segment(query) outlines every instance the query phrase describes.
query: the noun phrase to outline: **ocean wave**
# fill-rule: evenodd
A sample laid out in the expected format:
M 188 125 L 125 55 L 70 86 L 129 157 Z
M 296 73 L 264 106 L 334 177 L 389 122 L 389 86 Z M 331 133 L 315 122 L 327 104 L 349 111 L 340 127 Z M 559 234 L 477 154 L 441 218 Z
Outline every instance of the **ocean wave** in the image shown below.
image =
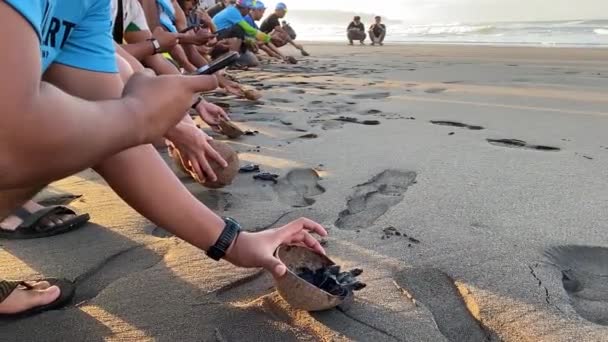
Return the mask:
M 476 34 L 485 34 L 492 33 L 495 29 L 495 27 L 491 25 L 428 25 L 419 26 L 413 26 L 405 27 L 403 30 L 404 33 L 410 35 L 453 35 Z
M 593 32 L 598 35 L 608 35 L 608 28 L 597 28 L 599 29 L 594 29 Z

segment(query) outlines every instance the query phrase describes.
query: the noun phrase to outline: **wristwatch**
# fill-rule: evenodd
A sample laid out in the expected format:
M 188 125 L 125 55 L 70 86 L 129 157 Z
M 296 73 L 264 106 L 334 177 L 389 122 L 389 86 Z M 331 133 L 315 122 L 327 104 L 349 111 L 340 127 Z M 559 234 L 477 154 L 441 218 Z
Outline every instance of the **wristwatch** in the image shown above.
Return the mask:
M 161 48 L 160 44 L 156 38 L 151 38 L 146 40 L 149 41 L 152 43 L 154 50 L 154 54 L 157 54 L 161 52 Z
M 225 225 L 223 230 L 215 244 L 209 248 L 210 249 L 206 252 L 207 256 L 216 261 L 218 261 L 225 256 L 226 252 L 230 246 L 236 239 L 241 231 L 241 227 L 239 223 L 235 220 L 231 218 L 227 217 L 223 217 Z

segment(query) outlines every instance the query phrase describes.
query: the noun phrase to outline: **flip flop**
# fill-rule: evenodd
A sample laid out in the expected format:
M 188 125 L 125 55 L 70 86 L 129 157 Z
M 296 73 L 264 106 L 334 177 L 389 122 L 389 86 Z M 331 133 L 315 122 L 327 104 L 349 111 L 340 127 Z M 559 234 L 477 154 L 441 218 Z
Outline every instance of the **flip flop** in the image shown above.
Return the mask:
M 64 206 L 51 206 L 42 209 L 34 213 L 31 213 L 23 208 L 19 208 L 11 214 L 19 218 L 24 221 L 14 230 L 0 229 L 0 238 L 9 239 L 27 239 L 40 238 L 52 236 L 65 233 L 81 227 L 90 220 L 89 214 L 85 214 L 77 216 L 60 224 L 51 226 L 40 224 L 41 220 L 52 215 L 58 216 L 61 215 L 76 215 L 74 211 Z
M 0 321 L 10 321 L 28 317 L 47 311 L 55 310 L 59 309 L 69 303 L 72 299 L 75 293 L 75 285 L 70 281 L 65 279 L 51 278 L 45 278 L 37 281 L 45 281 L 49 282 L 51 286 L 55 285 L 60 288 L 60 296 L 54 301 L 45 305 L 34 307 L 22 312 L 13 314 L 0 314 Z M 26 290 L 32 290 L 35 288 L 23 281 L 12 281 L 0 280 L 0 302 L 7 298 L 19 285 L 26 287 Z

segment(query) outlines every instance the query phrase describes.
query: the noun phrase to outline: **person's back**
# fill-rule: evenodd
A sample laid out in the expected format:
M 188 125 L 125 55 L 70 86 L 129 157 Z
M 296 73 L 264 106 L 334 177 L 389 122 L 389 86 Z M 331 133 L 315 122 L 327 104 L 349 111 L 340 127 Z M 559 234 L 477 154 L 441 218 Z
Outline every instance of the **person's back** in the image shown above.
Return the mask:
M 30 1 L 6 0 L 6 2 L 19 12 L 33 27 L 41 42 L 42 71 L 45 71 L 52 62 L 57 62 L 78 68 L 89 70 L 105 72 L 117 72 L 114 56 L 114 47 L 112 43 L 110 28 L 110 23 L 103 20 L 110 17 L 110 1 L 87 0 L 77 1 L 71 6 L 57 6 L 58 0 L 36 0 Z M 105 28 L 100 32 L 99 27 Z
M 213 17 L 213 22 L 216 27 L 217 31 L 220 31 L 231 28 L 233 26 L 243 19 L 243 17 L 238 9 L 234 6 L 228 6 L 223 10 Z
M 218 14 L 225 9 L 226 9 L 226 4 L 225 6 L 224 2 L 220 2 L 207 9 L 207 14 L 212 18 L 213 18 Z
M 274 27 L 280 26 L 279 16 L 275 13 L 273 13 L 263 21 L 260 27 L 260 30 L 265 33 L 270 33 L 276 28 Z

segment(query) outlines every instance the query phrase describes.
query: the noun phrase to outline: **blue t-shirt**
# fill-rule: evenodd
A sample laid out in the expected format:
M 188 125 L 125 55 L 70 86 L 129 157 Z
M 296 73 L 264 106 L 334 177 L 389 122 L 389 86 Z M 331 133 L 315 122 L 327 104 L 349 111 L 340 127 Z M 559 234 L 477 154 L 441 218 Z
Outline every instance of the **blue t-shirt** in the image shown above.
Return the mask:
M 223 10 L 213 17 L 213 22 L 216 27 L 216 31 L 221 31 L 230 28 L 234 26 L 238 23 L 244 20 L 244 19 L 239 10 L 234 6 L 229 6 Z
M 244 17 L 245 21 L 250 24 L 253 28 L 258 29 L 260 28 L 258 26 L 252 17 L 250 16 L 252 15 L 248 15 Z
M 159 14 L 159 19 L 160 23 L 166 30 L 170 32 L 177 33 L 178 31 L 174 23 L 175 21 L 175 10 L 171 1 L 172 0 L 158 0 L 156 1 Z
M 43 73 L 53 63 L 59 63 L 72 67 L 97 72 L 116 73 L 118 70 L 115 58 L 115 50 L 112 35 L 112 20 L 110 12 L 110 0 L 4 0 L 29 21 L 39 38 Z

